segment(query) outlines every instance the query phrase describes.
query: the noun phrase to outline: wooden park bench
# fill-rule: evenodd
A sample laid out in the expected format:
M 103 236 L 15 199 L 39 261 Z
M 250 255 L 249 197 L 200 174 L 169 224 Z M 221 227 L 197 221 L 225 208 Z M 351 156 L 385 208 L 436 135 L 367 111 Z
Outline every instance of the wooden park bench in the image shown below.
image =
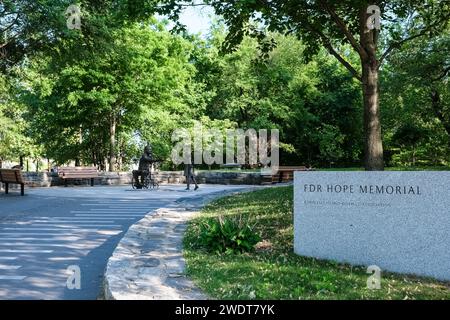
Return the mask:
M 5 193 L 8 194 L 9 190 L 9 184 L 20 184 L 21 188 L 21 195 L 24 196 L 24 188 L 25 182 L 19 169 L 0 169 L 0 182 L 5 184 Z
M 272 183 L 278 183 L 292 181 L 294 177 L 294 172 L 297 171 L 310 171 L 314 170 L 314 169 L 306 167 L 307 166 L 280 166 L 277 173 L 273 175 L 272 176 Z
M 62 179 L 64 180 L 65 186 L 67 186 L 67 180 L 72 179 L 91 179 L 91 186 L 94 186 L 94 178 L 95 178 L 99 177 L 98 170 L 94 167 L 60 167 L 58 170 L 58 176 Z

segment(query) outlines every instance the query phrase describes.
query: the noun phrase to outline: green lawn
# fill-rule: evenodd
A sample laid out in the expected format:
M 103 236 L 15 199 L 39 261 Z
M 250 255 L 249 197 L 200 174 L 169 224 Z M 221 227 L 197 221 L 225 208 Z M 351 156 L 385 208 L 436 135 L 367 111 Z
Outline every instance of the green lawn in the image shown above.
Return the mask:
M 403 166 L 401 167 L 387 167 L 386 166 L 385 171 L 450 171 L 450 167 L 442 166 L 425 166 L 421 167 L 419 166 L 413 167 Z M 316 170 L 321 171 L 364 171 L 364 167 L 351 167 L 347 168 L 319 168 Z
M 431 279 L 382 272 L 381 290 L 369 290 L 366 286 L 367 276 L 365 268 L 297 256 L 293 252 L 293 189 L 291 186 L 266 189 L 222 198 L 205 207 L 200 216 L 190 222 L 185 239 L 185 255 L 187 262 L 187 274 L 212 298 L 225 299 L 389 299 L 450 299 L 450 283 L 437 282 Z M 220 215 L 242 215 L 251 219 L 264 242 L 255 252 L 238 255 L 220 255 L 207 253 L 195 245 L 198 234 L 199 224 L 203 219 Z
M 262 170 L 258 168 L 252 169 L 246 169 L 228 168 L 224 168 L 222 169 L 210 169 L 212 170 L 204 169 L 199 169 L 195 171 L 198 172 L 214 172 L 233 173 L 258 173 Z
M 388 171 L 450 171 L 450 167 L 444 166 L 417 166 L 415 167 L 403 166 L 401 167 L 386 167 L 385 170 Z M 257 173 L 262 170 L 258 168 L 252 169 L 247 169 L 225 168 L 220 169 L 214 169 L 210 170 L 204 169 L 199 169 L 195 172 L 215 172 L 236 173 Z M 348 167 L 346 168 L 316 168 L 317 171 L 364 171 L 364 167 Z

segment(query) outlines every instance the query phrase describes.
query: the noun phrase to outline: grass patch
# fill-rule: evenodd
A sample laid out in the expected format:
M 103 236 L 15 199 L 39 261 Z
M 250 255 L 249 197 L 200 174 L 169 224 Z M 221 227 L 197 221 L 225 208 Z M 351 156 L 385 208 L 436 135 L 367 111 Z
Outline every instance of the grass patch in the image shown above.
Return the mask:
M 190 222 L 184 241 L 184 252 L 187 263 L 187 273 L 207 294 L 216 299 L 450 299 L 450 283 L 439 282 L 432 279 L 382 272 L 381 290 L 369 290 L 366 286 L 367 277 L 366 268 L 298 256 L 293 253 L 293 186 L 272 188 L 222 198 L 206 206 L 199 216 Z M 256 224 L 255 228 L 263 240 L 254 252 L 230 255 L 209 253 L 196 245 L 201 224 L 208 218 L 228 215 L 233 216 L 241 215 Z
M 418 166 L 414 167 L 410 166 L 404 166 L 402 167 L 387 167 L 386 166 L 385 171 L 450 171 L 450 167 L 444 166 L 424 166 L 422 167 Z M 366 170 L 362 167 L 350 167 L 346 168 L 318 168 L 317 171 L 362 171 Z

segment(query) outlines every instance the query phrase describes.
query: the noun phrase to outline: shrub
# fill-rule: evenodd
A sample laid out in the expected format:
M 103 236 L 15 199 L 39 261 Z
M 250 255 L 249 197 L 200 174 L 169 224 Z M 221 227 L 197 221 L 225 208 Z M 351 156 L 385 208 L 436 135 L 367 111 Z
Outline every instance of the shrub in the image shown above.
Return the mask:
M 202 221 L 199 226 L 198 245 L 211 252 L 231 254 L 252 251 L 255 245 L 260 241 L 260 237 L 254 230 L 254 226 L 250 225 L 247 219 L 245 222 L 242 216 L 236 217 L 226 217 L 220 216 L 217 218 L 212 218 Z

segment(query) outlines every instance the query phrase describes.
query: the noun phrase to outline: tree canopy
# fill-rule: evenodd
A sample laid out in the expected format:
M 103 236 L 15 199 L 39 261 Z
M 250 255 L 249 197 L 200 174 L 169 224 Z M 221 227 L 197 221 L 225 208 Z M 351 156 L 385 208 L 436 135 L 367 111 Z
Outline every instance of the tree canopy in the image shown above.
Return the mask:
M 307 1 L 174 1 L 127 0 L 78 1 L 82 15 L 80 31 L 68 29 L 65 13 L 72 0 L 10 1 L 0 2 L 0 54 L 0 161 L 22 161 L 24 157 L 50 159 L 57 163 L 93 164 L 104 170 L 128 170 L 139 155 L 144 144 L 151 141 L 155 153 L 167 168 L 174 167 L 169 158 L 172 132 L 179 127 L 193 131 L 199 122 L 206 128 L 280 129 L 282 164 L 304 164 L 316 166 L 354 166 L 363 162 L 367 170 L 380 170 L 385 165 L 444 165 L 449 163 L 450 138 L 449 73 L 449 4 L 445 1 L 330 1 L 321 0 Z M 189 34 L 178 21 L 182 8 L 210 4 L 219 17 L 206 38 Z M 372 19 L 378 9 L 368 4 L 375 4 L 380 9 L 381 29 L 377 29 Z M 151 15 L 161 13 L 177 22 L 174 26 Z
M 231 50 L 244 39 L 245 34 L 258 38 L 264 51 L 270 50 L 276 43 L 266 38 L 266 30 L 295 35 L 305 43 L 307 56 L 317 53 L 320 48 L 325 48 L 362 84 L 364 117 L 365 166 L 366 170 L 380 170 L 384 169 L 382 138 L 380 117 L 378 72 L 384 60 L 396 49 L 400 48 L 409 41 L 426 35 L 431 36 L 445 29 L 450 19 L 450 4 L 445 0 L 378 0 L 374 1 L 362 0 L 302 0 L 258 1 L 250 0 L 232 1 L 206 0 L 205 4 L 211 5 L 217 14 L 224 18 L 230 30 L 223 47 L 227 50 Z M 163 1 L 164 5 L 155 7 L 158 12 L 173 11 L 176 19 L 184 5 L 195 5 L 195 1 L 183 1 L 170 0 Z M 342 49 L 342 45 L 348 45 L 359 57 L 359 65 L 352 64 Z M 383 28 L 380 30 L 378 18 L 383 20 Z M 378 44 L 381 37 L 383 45 Z

